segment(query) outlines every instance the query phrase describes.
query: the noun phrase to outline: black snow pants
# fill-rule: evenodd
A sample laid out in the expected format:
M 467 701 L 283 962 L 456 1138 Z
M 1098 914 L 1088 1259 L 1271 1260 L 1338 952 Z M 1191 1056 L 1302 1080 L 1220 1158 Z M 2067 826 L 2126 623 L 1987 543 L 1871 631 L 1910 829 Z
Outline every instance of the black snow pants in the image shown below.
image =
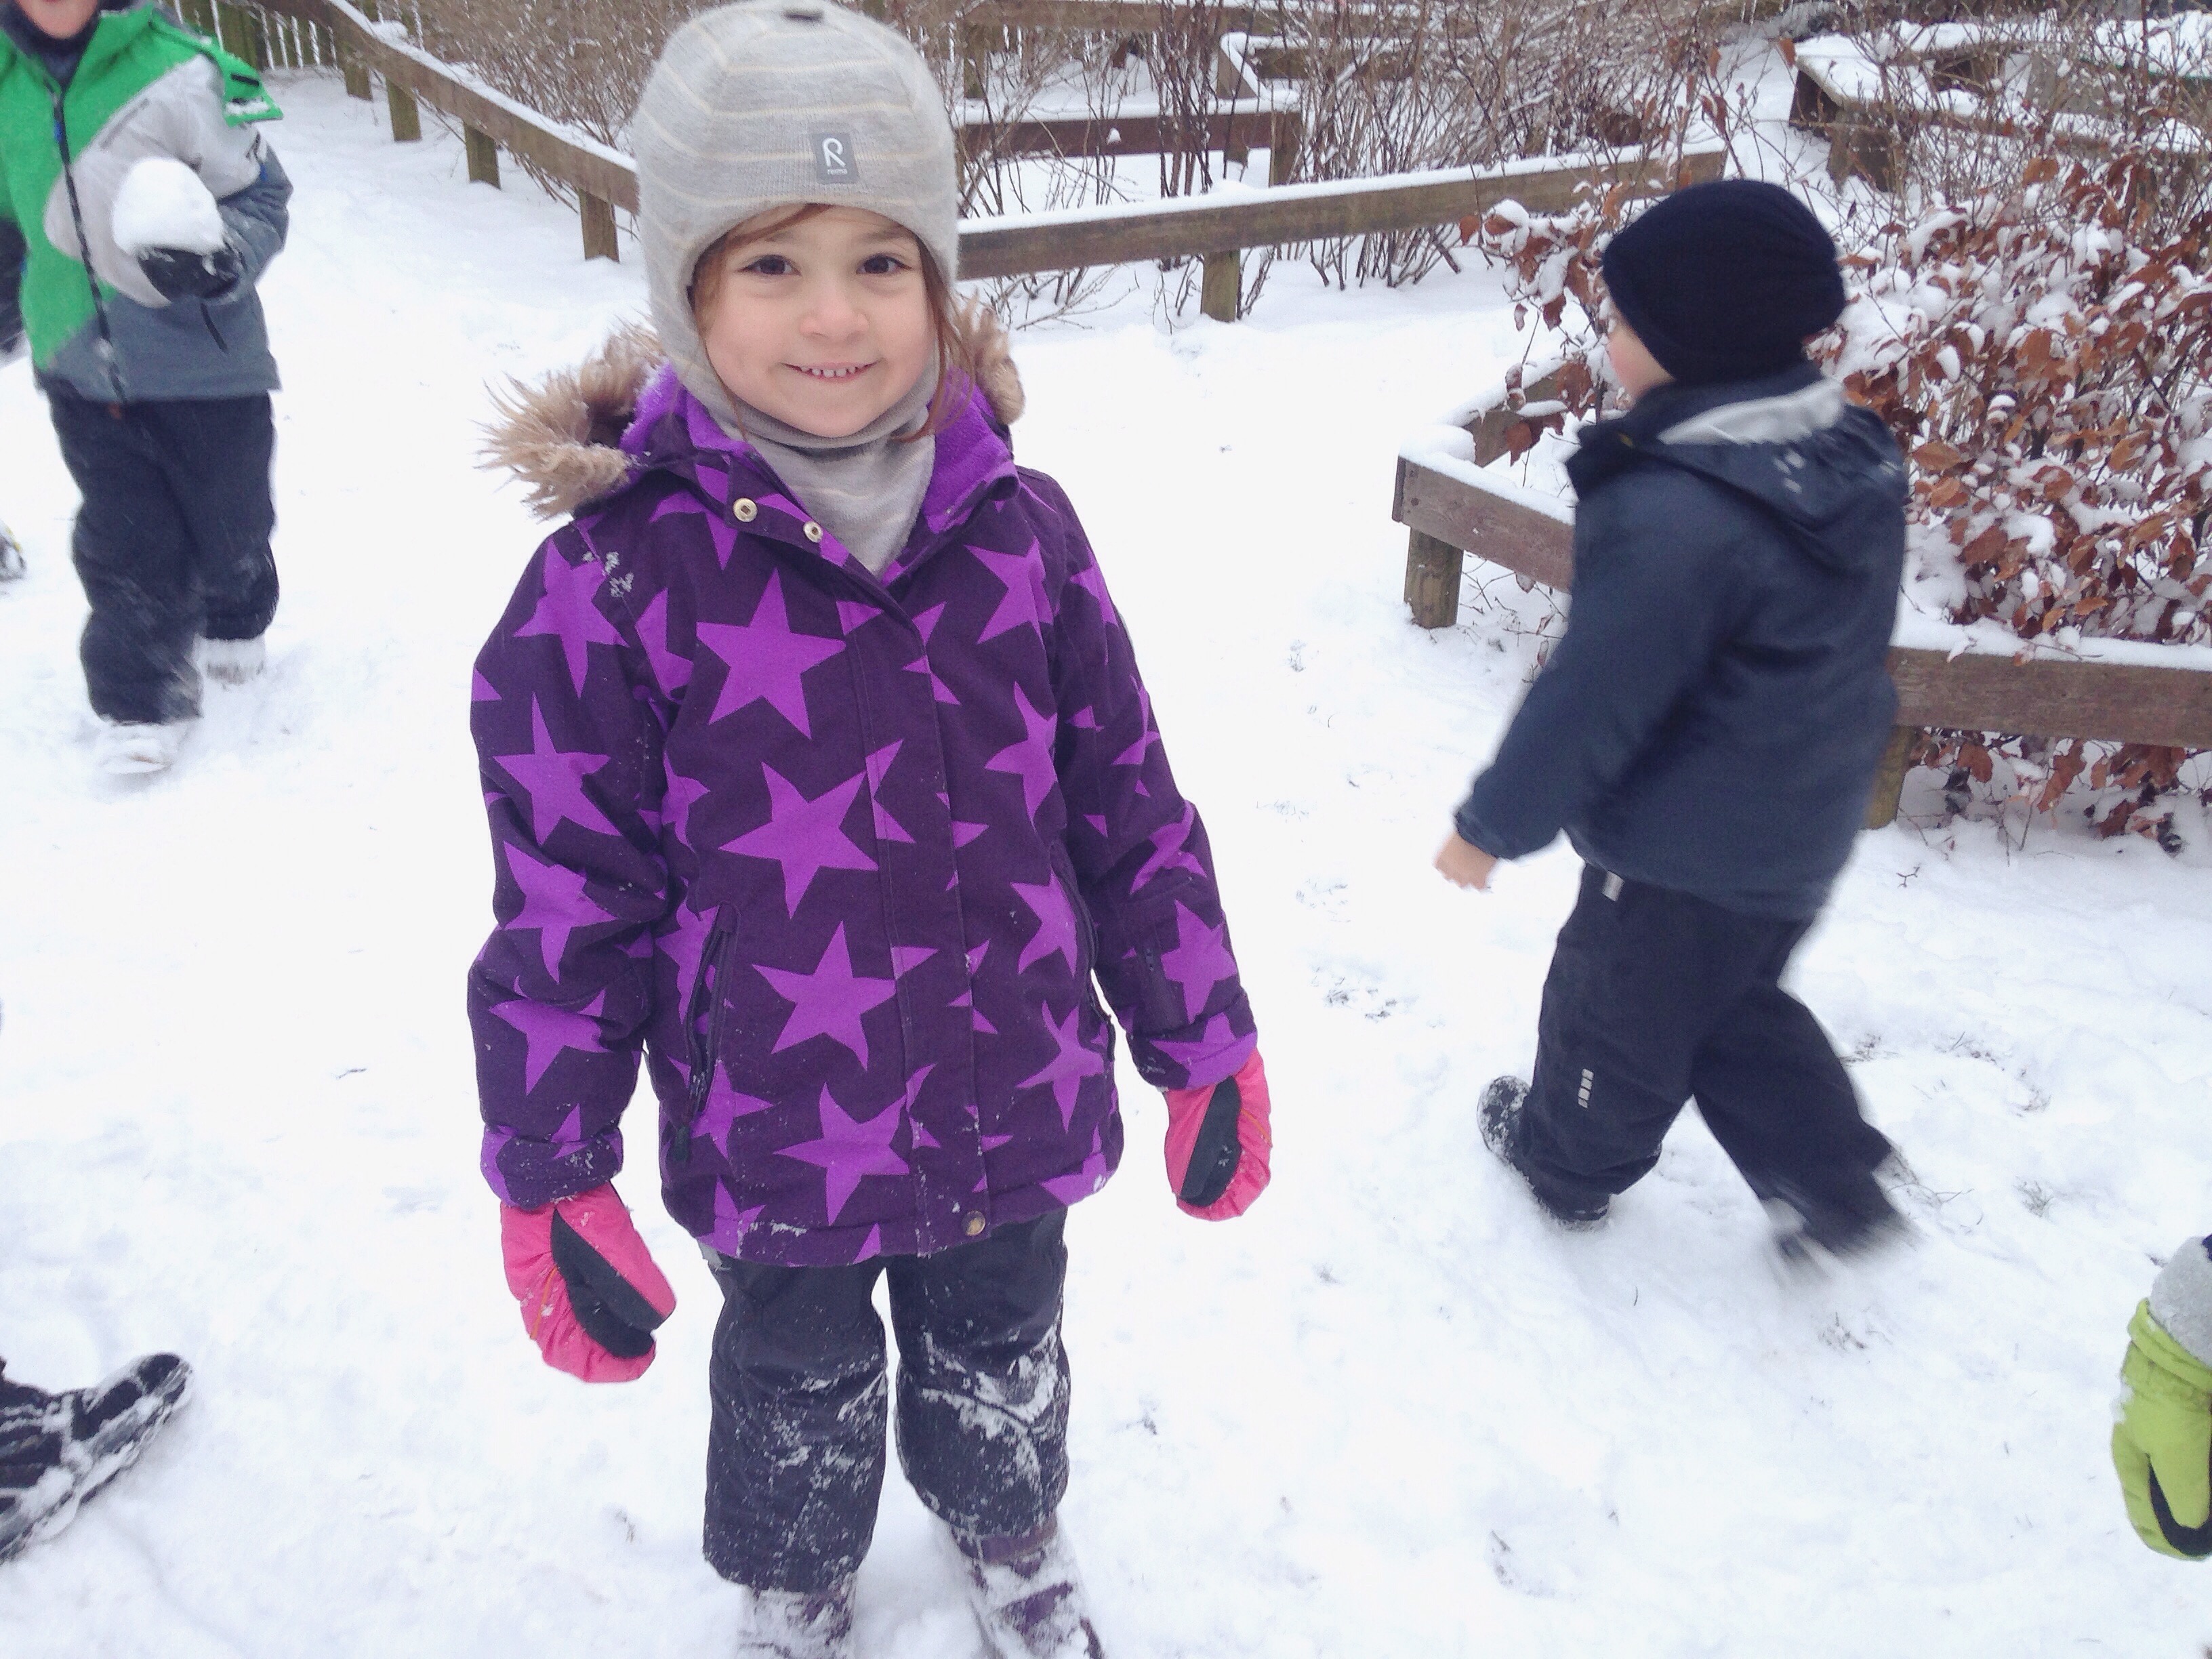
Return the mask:
M 975 1539 L 1030 1533 L 1054 1513 L 1067 1486 L 1066 1429 L 1069 1374 L 1059 1331 L 1066 1264 L 1062 1211 L 933 1255 L 875 1258 L 850 1267 L 783 1267 L 716 1258 L 714 1269 L 726 1299 L 714 1339 L 704 1551 L 722 1577 L 754 1589 L 824 1590 L 857 1570 L 872 1539 L 884 1469 L 888 1395 L 884 1339 L 872 1299 L 878 1277 L 885 1277 L 898 1350 L 897 1443 L 903 1472 L 926 1504 L 958 1534 Z
M 1742 915 L 1686 893 L 1639 884 L 1587 867 L 1577 905 L 1559 936 L 1542 997 L 1538 1054 L 1529 1095 L 1518 1121 L 1515 1161 L 1538 1183 L 1581 1200 L 1622 1192 L 1652 1169 L 1666 1133 L 1690 1097 L 1723 1147 L 1760 1198 L 1784 1198 L 1846 1222 L 1874 1222 L 1890 1208 L 1870 1172 L 1891 1153 L 1890 1142 L 1863 1118 L 1851 1080 L 1814 1015 L 1778 982 L 1811 922 Z
M 80 648 L 92 707 L 104 718 L 124 722 L 165 723 L 196 714 L 200 689 L 191 658 L 195 639 L 247 640 L 261 635 L 278 605 L 278 581 L 270 542 L 275 522 L 270 476 L 275 441 L 270 396 L 110 404 L 86 400 L 51 385 L 46 388 L 62 453 L 82 495 L 73 540 L 74 560 L 91 609 Z

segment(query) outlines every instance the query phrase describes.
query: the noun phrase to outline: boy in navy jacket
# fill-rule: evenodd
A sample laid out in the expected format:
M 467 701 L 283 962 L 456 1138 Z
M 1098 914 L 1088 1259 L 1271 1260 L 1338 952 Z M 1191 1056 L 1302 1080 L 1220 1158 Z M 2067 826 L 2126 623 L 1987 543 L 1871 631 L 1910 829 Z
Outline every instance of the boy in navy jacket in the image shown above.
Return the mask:
M 1863 1249 L 1901 1225 L 1873 1174 L 1891 1147 L 1862 1117 L 1851 1081 L 1814 1016 L 1778 982 L 1848 856 L 1895 713 L 1886 665 L 1904 554 L 1905 476 L 1893 437 L 1803 356 L 1803 341 L 1833 324 L 1844 301 L 1834 244 L 1808 210 L 1778 186 L 1736 179 L 1691 187 L 1656 204 L 1611 241 L 1603 264 L 1616 313 L 1607 351 L 1632 408 L 1586 429 L 1568 471 L 1577 496 L 1572 617 L 1486 769 L 1474 782 L 1437 866 L 1459 885 L 1482 888 L 1496 862 L 1532 854 L 1565 830 L 1589 866 L 1546 981 L 1533 1080 L 1496 1079 L 1481 1103 L 1482 1133 L 1557 1220 L 1589 1226 L 1655 1164 L 1664 1133 L 1689 1097 L 1777 1222 L 1784 1252 Z

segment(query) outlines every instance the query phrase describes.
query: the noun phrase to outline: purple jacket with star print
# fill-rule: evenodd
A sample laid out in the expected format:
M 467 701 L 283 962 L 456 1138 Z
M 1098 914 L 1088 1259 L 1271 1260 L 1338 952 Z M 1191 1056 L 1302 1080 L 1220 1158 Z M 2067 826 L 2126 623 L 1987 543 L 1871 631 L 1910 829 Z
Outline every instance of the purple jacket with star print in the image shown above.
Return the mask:
M 622 443 L 628 479 L 544 543 L 478 661 L 472 722 L 491 816 L 497 924 L 469 976 L 489 1182 L 504 1200 L 531 1206 L 605 1182 L 622 1164 L 621 1120 L 643 1054 L 659 1103 L 663 1194 L 672 1214 L 714 1249 L 747 1260 L 807 1266 L 933 1251 L 1073 1202 L 1102 1187 L 1122 1150 L 1102 987 L 1150 1083 L 1201 1086 L 1233 1073 L 1255 1045 L 1200 823 L 1175 785 L 1128 640 L 1072 508 L 1051 479 L 1018 467 L 981 394 L 938 435 L 934 471 L 914 534 L 880 580 L 817 530 L 754 450 L 730 439 L 665 370 L 643 391 Z

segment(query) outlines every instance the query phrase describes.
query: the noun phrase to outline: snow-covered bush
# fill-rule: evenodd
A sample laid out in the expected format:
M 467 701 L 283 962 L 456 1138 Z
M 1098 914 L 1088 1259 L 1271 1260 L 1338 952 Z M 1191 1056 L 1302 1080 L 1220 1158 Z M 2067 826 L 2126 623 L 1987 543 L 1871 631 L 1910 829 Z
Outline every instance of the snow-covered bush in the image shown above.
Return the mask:
M 1911 460 L 1910 581 L 1917 599 L 1961 624 L 1995 621 L 2025 640 L 2064 643 L 2090 637 L 2191 644 L 2212 641 L 2212 210 L 2163 229 L 2148 185 L 2156 156 L 2136 151 L 2096 167 L 2043 156 L 2027 161 L 2010 189 L 1895 218 L 1850 255 L 1851 304 L 1816 350 L 1853 396 L 1887 421 Z M 1516 457 L 1549 431 L 1604 414 L 1610 393 L 1601 348 L 1602 248 L 1631 206 L 1619 191 L 1564 215 L 1534 217 L 1509 204 L 1462 233 L 1513 273 L 1517 319 L 1538 324 L 1522 366 L 1509 377 L 1507 406 L 1531 410 L 1507 435 Z M 2191 750 L 1942 731 L 1929 734 L 1915 759 L 1949 772 L 1954 808 L 1978 795 L 2052 811 L 2074 791 L 2106 835 L 2133 830 L 2171 842 L 2170 817 L 2158 805 L 2182 790 Z
M 2212 497 L 2212 283 L 2203 272 L 2212 246 L 2212 211 L 2152 240 L 2142 188 L 2157 159 L 2135 152 L 2099 167 L 2035 158 L 2011 190 L 1891 222 L 1856 256 L 1858 289 L 1827 351 L 1849 392 L 1889 422 L 1914 461 L 1911 511 L 1916 577 L 1958 622 L 1996 620 L 2026 640 L 2090 635 L 2184 644 L 2212 641 L 2212 563 L 2203 546 Z M 2148 808 L 2177 785 L 2185 751 L 2130 745 L 2105 756 L 2076 741 L 2057 748 L 1965 733 L 1937 733 L 1923 750 L 1922 763 L 1960 768 L 1988 785 L 2002 757 L 2037 807 L 2049 810 L 2086 771 L 2094 788 L 2116 784 L 2124 792 L 2099 821 L 2106 833 L 2154 824 Z

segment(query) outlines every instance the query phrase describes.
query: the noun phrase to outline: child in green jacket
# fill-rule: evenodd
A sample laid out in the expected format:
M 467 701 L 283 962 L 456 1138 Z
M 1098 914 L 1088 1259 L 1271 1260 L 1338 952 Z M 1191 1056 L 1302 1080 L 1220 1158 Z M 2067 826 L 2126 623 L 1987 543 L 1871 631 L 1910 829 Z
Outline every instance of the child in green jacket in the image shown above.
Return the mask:
M 111 771 L 149 771 L 169 765 L 198 706 L 201 672 L 241 680 L 258 671 L 277 598 L 269 469 L 274 445 L 270 394 L 279 383 L 254 285 L 286 238 L 290 184 L 258 129 L 278 115 L 252 70 L 140 0 L 0 0 L 0 360 L 25 336 L 65 459 L 83 495 L 72 550 L 92 610 L 81 645 L 91 704 L 104 723 L 100 758 Z

